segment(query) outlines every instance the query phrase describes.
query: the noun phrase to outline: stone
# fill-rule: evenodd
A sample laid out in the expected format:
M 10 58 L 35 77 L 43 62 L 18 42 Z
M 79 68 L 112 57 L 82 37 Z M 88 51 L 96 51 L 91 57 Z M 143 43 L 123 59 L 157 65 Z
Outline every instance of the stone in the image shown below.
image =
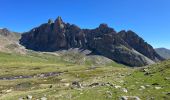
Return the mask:
M 106 91 L 107 94 L 112 95 L 112 92 L 110 91 Z
M 106 91 L 106 94 L 107 98 L 112 98 L 112 92 L 110 91 Z
M 43 97 L 39 100 L 47 100 L 47 98 L 45 97 Z
M 50 85 L 49 88 L 52 88 L 53 86 L 54 85 Z
M 82 93 L 81 91 L 80 95 L 84 94 Z
M 159 90 L 160 89 L 163 87 L 155 87 L 155 89 Z
M 24 100 L 24 98 L 20 97 L 22 98 L 17 99 L 20 100 Z
M 88 86 L 92 87 L 95 87 L 100 85 L 100 83 L 96 83 L 98 82 L 94 83 L 93 83 Z
M 170 77 L 165 77 L 165 80 L 170 80 Z
M 143 72 L 148 72 L 149 71 L 146 67 L 145 69 L 144 67 Z
M 140 86 L 141 89 L 145 89 L 145 86 Z
M 149 85 L 144 85 L 148 88 L 151 86 Z
M 125 88 L 122 88 L 122 91 L 126 93 L 129 91 Z
M 137 96 L 123 96 L 119 98 L 121 99 L 119 100 L 142 100 Z
M 121 88 L 121 86 L 117 85 L 113 86 L 116 88 Z
M 12 89 L 11 89 L 5 91 L 8 93 L 12 91 Z
M 114 85 L 112 83 L 108 82 L 107 81 L 106 86 L 110 86 L 113 87 Z
M 32 99 L 32 95 L 27 95 L 26 98 L 30 100 Z
M 68 83 L 64 83 L 64 86 L 69 87 L 71 85 Z
M 81 84 L 77 81 L 73 81 L 75 82 L 72 82 L 72 86 L 78 88 L 82 88 Z

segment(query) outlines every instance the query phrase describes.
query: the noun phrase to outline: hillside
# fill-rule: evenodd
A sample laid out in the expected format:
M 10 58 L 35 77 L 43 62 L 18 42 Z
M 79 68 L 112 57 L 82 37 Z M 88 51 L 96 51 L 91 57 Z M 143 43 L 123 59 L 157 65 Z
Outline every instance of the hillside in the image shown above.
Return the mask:
M 166 59 L 170 59 L 170 50 L 165 48 L 156 48 L 155 51 L 162 57 Z
M 12 52 L 10 53 L 15 52 L 16 53 L 20 53 L 24 54 L 25 52 L 25 51 L 24 47 L 19 44 L 19 40 L 21 36 L 20 33 L 12 32 L 5 28 L 4 29 L 0 29 L 0 51 L 3 52 Z
M 26 55 L 5 53 L 0 53 L 0 64 L 1 68 L 0 73 L 0 100 L 26 100 L 30 99 L 34 100 L 38 99 L 45 100 L 103 100 L 119 100 L 121 97 L 121 100 L 125 100 L 128 98 L 139 100 L 139 99 L 144 100 L 148 99 L 149 100 L 169 100 L 170 98 L 169 91 L 170 93 L 170 60 L 166 61 L 153 65 L 140 68 L 131 68 L 109 61 L 104 64 L 100 64 L 96 63 L 96 59 L 92 59 L 84 58 L 83 54 L 76 53 L 70 52 L 66 53 L 61 52 L 51 53 L 44 53 L 30 52 Z M 73 58 L 76 61 L 71 62 Z

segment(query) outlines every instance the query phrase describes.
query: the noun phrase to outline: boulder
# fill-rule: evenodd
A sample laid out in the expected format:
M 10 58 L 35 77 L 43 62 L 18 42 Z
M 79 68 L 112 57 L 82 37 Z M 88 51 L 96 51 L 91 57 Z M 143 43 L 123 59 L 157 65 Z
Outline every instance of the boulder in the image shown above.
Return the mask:
M 75 88 L 82 88 L 82 85 L 79 83 L 81 82 L 75 81 L 72 82 L 72 87 Z
M 123 96 L 119 98 L 121 99 L 119 100 L 142 100 L 137 96 Z

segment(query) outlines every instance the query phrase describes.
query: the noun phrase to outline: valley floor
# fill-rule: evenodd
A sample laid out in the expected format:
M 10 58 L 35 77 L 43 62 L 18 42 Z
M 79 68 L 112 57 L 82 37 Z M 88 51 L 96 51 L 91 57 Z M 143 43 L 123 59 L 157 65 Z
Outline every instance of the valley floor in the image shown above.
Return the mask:
M 26 99 L 39 100 L 121 100 L 126 100 L 126 98 L 139 98 L 142 100 L 170 100 L 170 61 L 166 61 L 153 65 L 140 68 L 132 68 L 113 62 L 103 64 L 99 63 L 95 63 L 94 59 L 86 60 L 83 63 L 82 60 L 83 56 L 78 55 L 69 54 L 62 56 L 52 54 L 42 53 L 31 53 L 24 55 L 4 53 L 0 53 L 0 100 L 28 100 Z

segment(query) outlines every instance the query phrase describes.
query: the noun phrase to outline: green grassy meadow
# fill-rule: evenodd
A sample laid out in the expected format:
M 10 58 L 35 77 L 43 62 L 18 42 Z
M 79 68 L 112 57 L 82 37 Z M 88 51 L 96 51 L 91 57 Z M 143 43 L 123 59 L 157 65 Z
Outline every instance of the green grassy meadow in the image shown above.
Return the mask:
M 138 96 L 142 100 L 170 100 L 170 61 L 166 61 L 149 66 L 144 67 L 140 68 L 131 68 L 127 66 L 122 65 L 112 61 L 112 62 L 101 64 L 95 63 L 99 60 L 89 59 L 85 59 L 84 55 L 72 54 L 74 53 L 69 54 L 57 55 L 46 53 L 29 52 L 28 54 L 24 55 L 18 54 L 4 53 L 0 52 L 0 78 L 8 77 L 21 76 L 33 76 L 44 73 L 57 72 L 63 73 L 57 76 L 41 77 L 37 77 L 25 78 L 9 80 L 0 80 L 0 100 L 16 100 L 20 99 L 27 100 L 27 96 L 30 95 L 32 96 L 32 100 L 37 100 L 37 99 L 41 100 L 42 97 L 44 97 L 48 100 L 118 100 L 122 96 Z M 72 84 L 75 80 L 81 84 L 81 88 L 75 87 Z M 89 85 L 94 83 L 106 84 L 104 85 L 96 85 L 93 87 Z M 127 91 L 122 90 L 126 89 Z

